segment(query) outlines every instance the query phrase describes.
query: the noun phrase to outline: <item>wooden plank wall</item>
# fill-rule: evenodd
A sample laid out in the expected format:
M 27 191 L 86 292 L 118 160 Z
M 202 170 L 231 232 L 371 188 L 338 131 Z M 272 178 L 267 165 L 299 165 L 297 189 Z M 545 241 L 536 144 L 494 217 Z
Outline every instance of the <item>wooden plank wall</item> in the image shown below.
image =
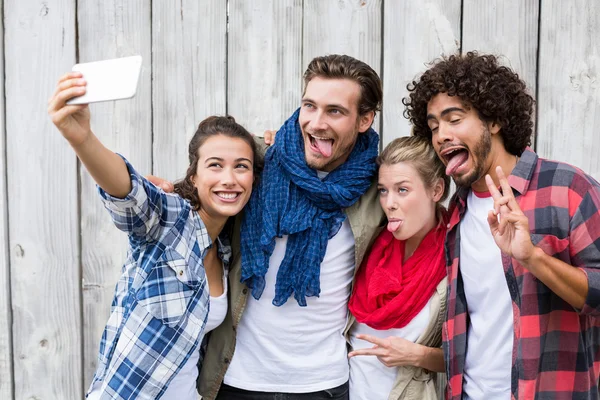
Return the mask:
M 6 179 L 7 175 L 6 152 L 5 106 L 4 85 L 0 85 L 0 399 L 13 399 L 13 394 L 12 335 L 11 327 L 12 323 L 11 307 L 10 278 L 8 249 L 8 233 L 7 192 Z M 0 21 L 0 77 L 4 76 L 4 24 L 3 17 Z M 4 1 L 0 0 L 0 10 L 2 10 Z
M 131 101 L 90 104 L 92 130 L 106 146 L 122 154 L 139 170 L 150 172 L 152 167 L 151 90 L 151 3 L 146 0 L 108 0 L 101 2 L 79 2 L 77 17 L 79 60 L 97 60 L 120 57 L 140 53 L 143 58 L 143 67 L 136 95 Z M 80 172 L 81 245 L 83 328 L 83 368 L 84 388 L 88 387 L 97 366 L 98 344 L 109 315 L 109 309 L 114 293 L 115 283 L 119 276 L 127 246 L 127 236 L 115 229 L 99 199 L 95 183 L 83 166 Z M 105 46 L 97 45 L 106 42 Z
M 461 25 L 461 0 L 437 0 L 428 1 L 425 5 L 417 1 L 403 2 L 403 6 L 399 7 L 397 3 L 386 1 L 384 10 L 383 53 L 384 66 L 383 75 L 384 102 L 383 107 L 383 145 L 386 145 L 395 138 L 410 135 L 410 125 L 403 115 L 404 107 L 401 100 L 407 94 L 406 87 L 416 76 L 425 69 L 425 63 L 438 57 L 442 54 L 451 54 L 460 49 Z
M 171 180 L 183 178 L 188 165 L 188 143 L 201 120 L 210 115 L 226 113 L 226 67 L 227 3 L 222 0 L 180 0 L 175 7 L 172 1 L 152 1 L 152 108 L 143 110 L 152 115 L 152 134 L 153 173 Z
M 584 170 L 600 180 L 600 136 L 598 132 L 600 121 L 600 45 L 598 41 L 600 34 L 600 5 L 598 1 L 579 0 L 568 2 L 557 0 L 543 0 L 540 36 L 539 71 L 538 128 L 538 152 L 545 157 L 566 161 Z
M 12 349 L 14 368 L 14 399 L 76 399 L 82 396 L 82 348 L 81 291 L 77 163 L 72 151 L 51 123 L 46 113 L 47 100 L 54 90 L 56 80 L 75 63 L 76 52 L 75 33 L 76 5 L 75 0 L 57 0 L 52 2 L 22 1 L 4 1 L 6 130 L 7 136 L 7 178 L 12 317 Z
M 302 0 L 292 0 L 284 2 L 268 0 L 259 0 L 250 2 L 243 0 L 230 0 L 229 8 L 228 63 L 227 112 L 232 115 L 251 132 L 261 133 L 264 129 L 277 129 L 298 107 L 301 94 L 302 18 Z
M 229 113 L 254 133 L 276 128 L 300 105 L 303 71 L 313 57 L 330 53 L 346 53 L 369 63 L 383 77 L 385 106 L 375 125 L 382 135 L 382 145 L 411 132 L 403 115 L 406 87 L 436 56 L 474 49 L 506 55 L 506 60 L 527 82 L 538 102 L 536 149 L 540 155 L 573 163 L 600 179 L 600 137 L 596 133 L 600 120 L 600 45 L 600 6 L 596 0 L 492 0 L 484 2 L 473 0 L 390 1 L 378 0 L 182 0 L 177 3 L 147 0 L 108 0 L 104 2 L 1 0 L 0 37 L 0 129 L 0 399 L 81 399 L 96 366 L 97 348 L 124 257 L 126 238 L 113 227 L 97 196 L 95 186 L 46 115 L 46 103 L 58 78 L 75 63 L 136 54 L 143 55 L 143 71 L 134 100 L 92 105 L 92 128 L 106 145 L 127 157 L 142 174 L 152 173 L 173 180 L 183 177 L 188 164 L 187 143 L 201 120 L 209 115 Z

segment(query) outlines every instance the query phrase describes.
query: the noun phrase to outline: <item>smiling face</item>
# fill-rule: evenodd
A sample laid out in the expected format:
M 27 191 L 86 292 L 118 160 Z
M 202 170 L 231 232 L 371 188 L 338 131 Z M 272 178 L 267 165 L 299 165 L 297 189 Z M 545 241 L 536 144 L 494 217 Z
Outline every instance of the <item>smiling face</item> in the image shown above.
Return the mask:
M 410 162 L 399 162 L 395 164 L 382 164 L 379 170 L 378 185 L 380 204 L 388 219 L 387 229 L 399 240 L 411 241 L 418 245 L 425 236 L 436 224 L 436 205 L 444 191 L 444 183 L 440 178 L 432 188 L 427 188 L 419 173 Z
M 500 129 L 497 124 L 482 121 L 474 108 L 466 105 L 456 96 L 449 96 L 445 93 L 440 93 L 430 100 L 427 107 L 427 121 L 432 133 L 432 142 L 436 152 L 446 166 L 446 174 L 452 177 L 457 185 L 468 187 L 480 182 L 489 170 L 492 163 L 492 135 L 496 135 Z
M 198 150 L 198 161 L 196 173 L 191 179 L 199 197 L 201 206 L 199 211 L 202 218 L 206 222 L 206 218 L 216 220 L 226 219 L 239 213 L 248 201 L 251 195 L 254 178 L 253 169 L 253 151 L 249 144 L 242 139 L 229 137 L 224 135 L 218 134 L 207 139 Z
M 330 172 L 345 162 L 353 149 L 360 132 L 364 132 L 370 127 L 374 117 L 374 112 L 369 112 L 362 116 L 358 114 L 358 104 L 361 93 L 359 84 L 349 79 L 327 79 L 320 77 L 315 77 L 308 82 L 302 101 L 299 122 L 303 137 L 306 162 L 310 168 Z

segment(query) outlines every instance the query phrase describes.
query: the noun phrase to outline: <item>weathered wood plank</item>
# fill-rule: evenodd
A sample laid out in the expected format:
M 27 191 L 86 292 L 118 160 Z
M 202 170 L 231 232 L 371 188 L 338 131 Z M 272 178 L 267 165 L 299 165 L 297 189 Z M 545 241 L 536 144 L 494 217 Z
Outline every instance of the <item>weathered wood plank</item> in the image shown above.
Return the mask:
M 418 75 L 425 71 L 428 63 L 443 54 L 448 55 L 457 51 L 460 46 L 460 36 L 461 0 L 441 0 L 429 1 L 425 4 L 417 0 L 410 0 L 401 2 L 385 2 L 384 18 L 383 83 L 384 94 L 383 111 L 383 145 L 385 146 L 395 138 L 410 135 L 410 123 L 403 117 L 404 107 L 402 100 L 407 94 L 406 86 Z
M 149 0 L 109 0 L 102 2 L 80 2 L 78 9 L 79 55 L 80 62 L 85 62 L 141 54 L 144 61 L 136 95 L 132 100 L 90 104 L 93 131 L 107 147 L 123 155 L 142 173 L 149 174 L 152 168 L 151 97 L 151 5 Z M 127 237 L 115 228 L 100 201 L 95 183 L 83 166 L 81 172 L 81 239 L 83 291 L 83 324 L 84 390 L 88 387 L 96 369 L 99 341 L 108 318 L 116 282 L 126 255 Z
M 189 162 L 187 153 L 188 143 L 201 120 L 210 115 L 226 113 L 226 49 L 227 3 L 221 0 L 208 0 L 200 2 L 196 0 L 181 0 L 176 6 L 173 2 L 152 1 L 153 85 L 152 89 L 153 109 L 153 170 L 155 174 L 170 179 L 183 178 Z
M 295 0 L 284 2 L 276 2 L 269 0 L 248 1 L 240 0 L 230 0 L 229 6 L 228 65 L 228 112 L 239 122 L 252 132 L 261 133 L 266 129 L 278 129 L 299 105 L 301 93 L 302 21 L 302 0 Z
M 4 8 L 5 34 L 5 68 L 6 116 L 9 224 L 13 320 L 13 339 L 15 399 L 82 399 L 82 356 L 77 171 L 76 156 L 45 114 L 47 100 L 53 92 L 58 78 L 75 63 L 75 0 L 57 0 L 50 3 L 29 0 L 7 2 Z
M 567 2 L 556 0 L 546 0 L 542 2 L 541 17 L 539 68 L 537 151 L 542 157 L 564 161 L 579 167 L 596 178 L 600 180 L 600 136 L 597 131 L 600 124 L 600 52 L 597 40 L 600 36 L 600 3 L 593 0 L 582 0 Z
M 382 41 L 381 33 L 382 13 L 382 0 L 342 0 L 336 1 L 304 0 L 303 53 L 303 60 L 302 64 L 303 70 L 314 57 L 329 54 L 346 54 L 368 63 L 381 77 Z M 379 115 L 374 122 L 373 127 L 380 133 L 381 124 Z
M 462 28 L 463 36 L 463 54 L 471 50 L 477 50 L 481 53 L 490 53 L 503 56 L 500 61 L 515 70 L 527 84 L 531 94 L 535 97 L 536 89 L 538 38 L 539 0 L 494 0 L 483 2 L 475 0 L 463 0 L 463 24 Z
M 10 288 L 10 280 L 8 248 L 8 219 L 6 175 L 6 137 L 4 93 L 4 79 L 0 87 L 0 292 L 0 399 L 13 400 L 12 332 L 11 330 L 12 322 Z M 0 77 L 4 77 L 4 22 L 0 19 Z M 0 0 L 0 11 L 4 5 L 4 1 Z
M 464 0 L 463 8 L 462 45 L 462 53 L 473 50 L 485 53 L 490 53 L 505 56 L 505 63 L 516 71 L 528 83 L 533 95 L 535 92 L 537 65 L 539 4 L 539 0 L 492 0 L 484 2 L 473 0 Z

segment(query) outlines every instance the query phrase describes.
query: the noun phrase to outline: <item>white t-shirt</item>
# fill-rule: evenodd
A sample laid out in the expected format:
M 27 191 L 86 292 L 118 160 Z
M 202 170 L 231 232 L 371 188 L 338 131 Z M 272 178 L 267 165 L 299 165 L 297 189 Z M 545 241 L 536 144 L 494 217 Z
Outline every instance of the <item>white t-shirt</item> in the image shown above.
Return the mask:
M 237 330 L 237 342 L 234 354 L 224 379 L 225 384 L 245 390 L 272 392 L 305 393 L 336 387 L 348 381 L 349 373 L 346 344 L 343 335 L 347 317 L 347 307 L 355 265 L 354 238 L 347 218 L 337 234 L 328 241 L 327 250 L 320 268 L 320 297 L 307 297 L 307 307 L 300 307 L 292 296 L 280 308 L 271 304 L 275 294 L 276 276 L 285 254 L 287 237 L 277 238 L 266 276 L 265 289 L 259 301 L 248 295 L 246 307 Z
M 190 357 L 177 374 L 174 376 L 162 397 L 165 399 L 190 400 L 198 400 L 198 395 L 196 387 L 196 382 L 198 375 L 198 369 L 197 365 L 199 360 L 200 353 L 197 349 L 192 352 Z M 210 296 L 210 306 L 205 327 L 204 335 L 219 326 L 223 321 L 226 315 L 228 306 L 227 301 L 227 277 L 224 273 L 223 280 L 224 290 L 223 294 L 217 297 Z M 87 398 L 87 400 L 99 400 L 101 395 L 100 388 L 100 382 L 97 382 Z M 207 291 L 209 289 L 207 280 Z M 203 338 L 198 342 L 201 343 Z
M 350 400 L 387 400 L 394 385 L 398 371 L 398 367 L 387 367 L 375 356 L 355 356 L 350 359 Z M 430 299 L 420 312 L 404 327 L 399 329 L 379 330 L 374 329 L 365 324 L 355 322 L 350 331 L 350 343 L 353 350 L 373 347 L 373 343 L 357 338 L 357 334 L 366 334 L 385 339 L 391 336 L 401 337 L 414 343 L 427 328 L 430 317 Z
M 487 220 L 488 211 L 493 209 L 493 198 L 487 193 L 483 194 L 470 191 L 467 200 L 467 209 L 460 225 L 460 272 L 462 276 L 470 321 L 467 336 L 467 349 L 464 372 L 463 390 L 465 399 L 482 399 L 491 400 L 510 399 L 513 338 L 513 317 L 512 302 L 508 288 L 502 263 L 501 253 L 492 236 Z

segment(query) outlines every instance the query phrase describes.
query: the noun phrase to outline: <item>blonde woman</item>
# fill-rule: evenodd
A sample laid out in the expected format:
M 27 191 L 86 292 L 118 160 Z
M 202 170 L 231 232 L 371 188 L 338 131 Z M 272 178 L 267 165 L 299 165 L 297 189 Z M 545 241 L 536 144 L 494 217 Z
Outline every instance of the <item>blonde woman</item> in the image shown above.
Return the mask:
M 395 140 L 388 145 L 378 158 L 379 171 L 378 184 L 380 203 L 388 219 L 387 227 L 380 232 L 357 273 L 349 307 L 351 314 L 346 330 L 346 335 L 352 349 L 350 353 L 350 400 L 409 399 L 436 399 L 436 373 L 444 370 L 441 336 L 445 310 L 446 278 L 444 243 L 446 232 L 446 212 L 441 203 L 448 195 L 449 179 L 445 173 L 445 169 L 427 138 L 404 137 Z

